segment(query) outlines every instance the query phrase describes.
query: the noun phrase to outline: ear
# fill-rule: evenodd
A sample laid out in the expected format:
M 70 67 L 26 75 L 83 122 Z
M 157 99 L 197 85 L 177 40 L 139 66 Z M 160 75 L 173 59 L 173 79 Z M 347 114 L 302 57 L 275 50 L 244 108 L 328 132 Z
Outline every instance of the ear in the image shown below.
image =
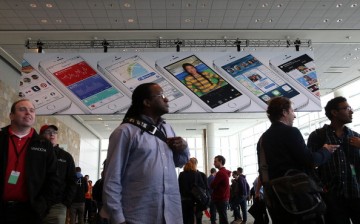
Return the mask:
M 150 100 L 148 99 L 144 99 L 143 101 L 143 105 L 146 107 L 150 107 L 151 105 L 150 104 Z
M 336 116 L 338 112 L 336 109 L 332 109 L 331 112 L 332 117 Z

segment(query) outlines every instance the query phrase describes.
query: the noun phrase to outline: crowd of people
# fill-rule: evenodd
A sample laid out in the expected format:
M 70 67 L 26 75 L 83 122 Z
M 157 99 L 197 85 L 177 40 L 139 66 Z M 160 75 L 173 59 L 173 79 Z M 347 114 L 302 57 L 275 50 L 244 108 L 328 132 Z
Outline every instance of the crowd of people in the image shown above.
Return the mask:
M 0 155 L 0 190 L 1 194 L 0 219 L 4 223 L 90 223 L 133 224 L 143 223 L 156 224 L 198 224 L 202 222 L 204 211 L 208 209 L 211 223 L 228 224 L 228 209 L 233 211 L 233 224 L 245 224 L 247 220 L 247 207 L 250 194 L 250 187 L 241 167 L 231 172 L 225 168 L 226 160 L 222 155 L 216 156 L 208 177 L 197 169 L 198 162 L 196 158 L 190 158 L 189 148 L 186 141 L 177 135 L 171 126 L 161 117 L 169 111 L 168 101 L 160 85 L 153 83 L 144 83 L 135 89 L 132 96 L 132 103 L 119 127 L 114 130 L 109 139 L 108 153 L 101 178 L 93 185 L 88 175 L 83 176 L 80 167 L 76 167 L 72 156 L 58 145 L 58 126 L 44 124 L 37 133 L 33 127 L 35 123 L 35 110 L 31 101 L 24 99 L 14 102 L 10 111 L 10 125 L 0 130 L 0 142 L 2 149 Z M 305 223 L 320 223 L 335 224 L 360 223 L 360 135 L 344 125 L 352 122 L 353 110 L 344 97 L 336 97 L 327 103 L 325 112 L 331 123 L 311 133 L 307 145 L 299 130 L 292 125 L 296 116 L 290 100 L 284 97 L 276 97 L 269 101 L 267 112 L 271 125 L 263 134 L 258 143 L 258 157 L 266 158 L 266 168 L 259 162 L 259 175 L 254 184 L 255 200 L 263 200 L 271 190 L 268 181 L 281 177 L 289 170 L 294 169 L 303 171 L 314 176 L 323 190 L 322 195 L 327 208 L 326 212 L 310 219 Z M 297 219 L 275 206 L 269 206 L 268 210 L 273 224 L 292 223 L 302 223 Z M 195 185 L 209 196 L 209 200 L 205 207 L 194 196 L 193 189 Z M 185 167 L 178 177 L 174 167 Z

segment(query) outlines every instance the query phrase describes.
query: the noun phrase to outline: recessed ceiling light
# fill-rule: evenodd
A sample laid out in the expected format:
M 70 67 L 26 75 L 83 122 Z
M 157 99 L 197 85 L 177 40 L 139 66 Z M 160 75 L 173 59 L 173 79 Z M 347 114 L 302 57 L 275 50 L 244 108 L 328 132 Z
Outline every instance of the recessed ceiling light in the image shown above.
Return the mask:
M 268 6 L 268 3 L 266 3 L 261 6 L 264 7 Z
M 47 8 L 52 8 L 54 6 L 52 4 L 48 3 L 46 5 Z
M 342 22 L 342 19 L 337 19 L 337 22 Z
M 46 19 L 39 20 L 43 23 L 47 23 L 49 21 L 47 19 Z
M 342 6 L 343 5 L 340 3 L 335 6 L 338 8 Z
M 200 23 L 205 22 L 207 20 L 203 18 L 201 18 L 200 21 Z
M 29 5 L 31 6 L 29 7 L 36 8 L 37 6 L 37 5 L 33 3 Z
M 271 19 L 269 19 L 268 22 L 270 23 L 274 20 Z
M 203 2 L 201 6 L 204 7 L 207 5 L 204 3 Z
M 191 22 L 191 20 L 192 19 L 188 18 L 184 20 L 186 23 Z
M 187 2 L 186 7 L 190 7 L 191 5 L 192 4 L 188 3 Z
M 60 19 L 56 19 L 56 23 L 62 23 L 62 20 Z
M 278 4 L 277 7 L 279 8 L 283 6 L 282 4 Z
M 324 19 L 323 22 L 326 23 L 330 20 L 328 19 Z
M 124 3 L 124 7 L 129 8 L 132 6 L 128 3 Z
M 354 8 L 352 7 L 357 7 L 357 6 L 356 2 L 355 4 L 351 4 L 350 8 L 351 7 Z
M 360 48 L 356 48 L 353 50 L 357 51 L 360 50 Z
M 130 19 L 132 18 L 128 19 L 129 24 L 130 23 L 133 23 L 134 21 L 134 19 Z
M 256 19 L 255 22 L 255 23 L 260 22 L 260 19 Z

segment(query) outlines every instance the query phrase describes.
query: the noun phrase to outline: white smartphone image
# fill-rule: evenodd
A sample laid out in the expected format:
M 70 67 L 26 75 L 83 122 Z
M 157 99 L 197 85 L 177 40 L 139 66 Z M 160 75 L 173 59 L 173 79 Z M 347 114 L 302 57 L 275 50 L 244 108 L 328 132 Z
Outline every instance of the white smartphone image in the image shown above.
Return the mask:
M 49 79 L 87 114 L 110 114 L 115 113 L 129 106 L 131 102 L 129 97 L 125 95 L 105 78 L 92 68 L 83 58 L 78 55 L 67 55 L 69 54 L 59 56 L 46 60 L 40 62 L 39 65 L 40 71 L 42 71 Z
M 294 109 L 300 109 L 308 104 L 308 98 L 303 94 L 297 90 L 291 85 L 287 83 L 274 72 L 271 70 L 255 57 L 253 55 L 246 52 L 241 52 L 237 53 L 233 53 L 218 59 L 214 60 L 214 66 L 218 71 L 232 79 L 234 84 L 245 93 L 263 109 L 267 109 L 267 102 L 272 98 L 278 96 L 283 96 L 289 98 L 294 104 Z
M 195 55 L 191 53 L 178 53 L 156 61 L 156 67 L 160 70 L 175 84 L 181 89 L 206 111 L 211 112 L 230 112 L 239 111 L 250 105 L 251 102 L 249 98 L 238 90 L 233 86 L 219 74 L 218 74 Z
M 36 110 L 36 113 L 40 115 L 45 115 L 54 114 L 62 111 L 68 109 L 71 105 L 71 100 L 62 93 L 54 86 L 38 71 L 30 64 L 26 60 L 22 60 L 22 75 L 20 79 L 19 93 L 19 97 L 29 99 L 33 104 Z
M 169 101 L 169 112 L 174 113 L 182 110 L 190 106 L 192 102 L 190 98 L 172 84 L 161 74 L 144 61 L 141 57 L 137 55 L 115 54 L 102 60 L 98 62 L 98 70 L 102 72 L 105 76 L 121 90 L 131 98 L 132 93 L 137 86 L 143 83 L 150 83 L 148 82 L 156 83 L 161 86 L 163 90 L 165 95 Z
M 308 54 L 304 52 L 290 52 L 277 57 L 270 59 L 270 66 L 277 72 L 284 77 L 284 79 L 291 83 L 296 87 L 299 86 L 299 89 L 313 101 L 321 107 L 320 95 L 319 84 L 315 68 L 315 64 L 313 58 Z

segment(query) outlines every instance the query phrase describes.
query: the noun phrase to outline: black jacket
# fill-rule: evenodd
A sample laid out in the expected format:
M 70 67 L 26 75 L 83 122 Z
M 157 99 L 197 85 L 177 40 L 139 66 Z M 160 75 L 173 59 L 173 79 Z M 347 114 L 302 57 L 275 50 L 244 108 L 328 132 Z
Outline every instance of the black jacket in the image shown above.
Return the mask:
M 87 180 L 83 177 L 79 177 L 81 178 L 77 178 L 76 183 L 76 191 L 75 196 L 72 202 L 73 203 L 85 203 L 85 194 L 88 190 L 88 185 Z
M 47 211 L 52 204 L 55 203 L 55 195 L 57 191 L 57 187 L 61 184 L 57 175 L 57 170 L 56 157 L 51 143 L 47 140 L 40 137 L 35 131 L 26 150 L 25 166 L 26 172 L 26 183 L 29 196 L 29 202 L 34 211 L 42 218 L 45 216 Z M 3 200 L 4 194 L 5 174 L 7 165 L 7 161 L 9 141 L 9 131 L 8 133 L 9 126 L 8 126 L 1 129 L 0 134 L 0 143 L 1 147 L 0 156 L 0 188 L 1 200 Z M 3 203 L 0 203 L 0 213 L 4 212 Z
M 59 187 L 59 190 L 56 196 L 56 203 L 63 203 L 66 207 L 70 207 L 71 204 L 76 192 L 76 181 L 75 164 L 73 158 L 70 153 L 67 152 L 58 146 L 58 145 L 54 147 L 54 148 L 57 159 L 57 163 L 58 173 L 59 178 L 62 183 Z

